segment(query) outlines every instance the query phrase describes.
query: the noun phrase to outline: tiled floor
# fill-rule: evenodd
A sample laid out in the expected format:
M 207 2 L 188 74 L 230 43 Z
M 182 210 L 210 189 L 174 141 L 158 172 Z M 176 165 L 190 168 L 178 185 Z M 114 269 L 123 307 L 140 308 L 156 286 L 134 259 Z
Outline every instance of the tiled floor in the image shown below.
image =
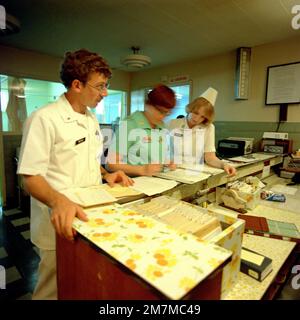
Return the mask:
M 3 266 L 0 276 L 0 288 L 3 286 L 3 281 L 1 284 L 1 279 L 4 279 L 3 270 L 5 270 L 5 275 L 6 281 L 5 286 L 5 290 L 1 289 L 0 290 L 0 300 L 13 300 L 17 299 L 24 300 L 30 300 L 36 281 L 36 273 L 39 261 L 38 252 L 37 248 L 33 246 L 30 240 L 30 236 L 29 225 L 30 221 L 29 217 L 29 213 L 22 212 L 18 209 L 13 209 L 5 211 L 4 212 L 0 206 L 0 266 Z

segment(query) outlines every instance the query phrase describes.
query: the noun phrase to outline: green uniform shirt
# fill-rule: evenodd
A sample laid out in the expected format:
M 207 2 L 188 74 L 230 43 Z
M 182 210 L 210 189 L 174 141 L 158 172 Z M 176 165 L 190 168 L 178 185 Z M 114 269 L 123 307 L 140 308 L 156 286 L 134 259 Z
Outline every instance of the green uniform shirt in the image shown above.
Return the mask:
M 109 150 L 114 153 L 121 154 L 123 163 L 134 165 L 141 165 L 155 163 L 159 163 L 164 164 L 169 157 L 168 154 L 168 130 L 166 129 L 164 124 L 157 125 L 155 129 L 151 128 L 150 124 L 143 112 L 137 111 L 120 122 L 119 128 L 115 134 L 115 135 Z

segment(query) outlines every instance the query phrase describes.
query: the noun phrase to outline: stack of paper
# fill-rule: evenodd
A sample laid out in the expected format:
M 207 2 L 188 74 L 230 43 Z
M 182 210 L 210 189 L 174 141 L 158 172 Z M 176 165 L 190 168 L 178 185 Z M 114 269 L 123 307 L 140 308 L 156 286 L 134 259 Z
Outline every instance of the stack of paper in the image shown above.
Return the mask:
M 198 164 L 188 163 L 184 163 L 182 164 L 178 164 L 177 167 L 178 168 L 190 170 L 200 172 L 202 172 L 204 168 L 204 164 Z
M 61 191 L 60 192 L 62 193 L 68 198 L 72 201 L 83 207 L 87 207 L 104 204 L 108 203 L 112 203 L 117 201 L 118 200 L 100 186 L 90 186 L 92 187 L 82 188 L 72 188 Z
M 253 154 L 249 154 L 241 156 L 230 158 L 229 159 L 233 161 L 248 163 L 250 163 L 265 160 L 269 159 L 274 158 L 274 154 L 269 155 L 271 154 L 259 153 L 251 153 Z
M 224 171 L 224 170 L 219 168 L 215 168 L 207 165 L 208 164 L 181 164 L 177 166 L 178 168 L 185 169 L 193 171 L 201 172 L 213 175 L 217 174 L 225 172 Z
M 170 170 L 166 172 L 162 172 L 155 175 L 156 176 L 161 178 L 173 180 L 184 183 L 191 184 L 196 183 L 200 181 L 206 180 L 211 175 L 207 173 L 194 171 L 186 169 L 179 169 L 181 168 L 174 170 Z
M 163 192 L 169 190 L 173 188 L 177 185 L 177 181 L 169 181 L 162 179 L 161 179 L 154 177 L 140 176 L 142 177 L 139 177 L 133 178 L 134 182 L 134 186 L 129 187 L 134 190 L 145 194 L 149 196 Z
M 121 198 L 135 196 L 142 194 L 142 192 L 133 189 L 133 188 L 122 186 L 118 184 L 116 184 L 112 187 L 111 187 L 107 184 L 103 184 L 102 187 L 105 190 L 114 197 L 117 198 Z

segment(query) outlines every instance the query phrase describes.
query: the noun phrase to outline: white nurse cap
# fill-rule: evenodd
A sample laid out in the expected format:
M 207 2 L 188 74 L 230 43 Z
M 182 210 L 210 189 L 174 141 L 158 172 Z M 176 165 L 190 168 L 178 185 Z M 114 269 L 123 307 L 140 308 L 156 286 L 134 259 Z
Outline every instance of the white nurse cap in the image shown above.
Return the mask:
M 209 87 L 206 91 L 202 93 L 199 97 L 202 97 L 209 101 L 212 105 L 213 107 L 215 104 L 218 93 L 217 90 L 213 89 L 215 88 Z

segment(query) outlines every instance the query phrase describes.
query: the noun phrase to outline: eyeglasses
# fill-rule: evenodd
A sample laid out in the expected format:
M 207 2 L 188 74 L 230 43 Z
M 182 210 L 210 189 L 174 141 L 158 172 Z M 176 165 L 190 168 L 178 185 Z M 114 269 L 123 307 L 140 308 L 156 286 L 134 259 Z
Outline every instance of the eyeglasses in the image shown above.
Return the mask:
M 169 110 L 164 110 L 158 107 L 154 107 L 162 114 L 160 115 L 166 116 L 171 114 L 171 111 Z
M 103 92 L 108 89 L 110 84 L 108 83 L 103 84 L 98 86 L 94 86 L 90 84 L 87 82 L 86 84 L 91 87 L 95 89 L 100 92 Z

